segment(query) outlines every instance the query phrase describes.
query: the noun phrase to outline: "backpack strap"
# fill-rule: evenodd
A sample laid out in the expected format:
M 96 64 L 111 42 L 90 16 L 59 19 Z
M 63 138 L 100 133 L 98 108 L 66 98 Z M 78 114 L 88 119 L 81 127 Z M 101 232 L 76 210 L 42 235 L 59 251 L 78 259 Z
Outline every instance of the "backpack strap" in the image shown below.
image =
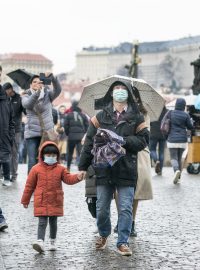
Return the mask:
M 136 131 L 136 135 L 138 133 L 145 128 L 148 128 L 147 124 L 145 123 L 147 122 L 142 122 L 141 124 L 137 126 Z
M 92 124 L 97 128 L 101 127 L 100 126 L 99 122 L 96 116 L 93 116 L 91 119 Z

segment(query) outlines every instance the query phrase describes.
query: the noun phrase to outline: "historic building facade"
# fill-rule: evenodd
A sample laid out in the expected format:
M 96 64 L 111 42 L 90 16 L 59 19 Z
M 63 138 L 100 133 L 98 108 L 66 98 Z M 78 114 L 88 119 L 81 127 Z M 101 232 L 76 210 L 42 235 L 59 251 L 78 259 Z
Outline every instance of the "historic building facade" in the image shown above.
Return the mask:
M 53 62 L 44 56 L 39 54 L 19 53 L 12 53 L 10 54 L 6 54 L 0 55 L 0 64 L 2 65 L 3 69 L 3 76 L 2 80 L 3 82 L 8 81 L 12 82 L 8 76 L 6 76 L 6 74 L 14 70 L 19 69 L 24 69 L 29 72 L 34 74 L 38 74 L 41 72 L 52 72 Z
M 180 88 L 190 88 L 193 81 L 193 67 L 189 64 L 199 56 L 200 52 L 199 48 L 200 44 L 200 36 L 192 37 L 182 38 L 177 40 L 154 42 L 145 42 L 139 44 L 139 57 L 141 58 L 141 62 L 139 65 L 139 73 L 138 77 L 144 79 L 154 87 L 158 87 L 162 84 L 169 86 L 174 85 Z M 132 55 L 133 44 L 127 42 L 119 44 L 119 46 L 108 48 L 99 48 L 91 47 L 83 48 L 81 52 L 77 53 L 76 58 L 76 66 L 74 72 L 74 80 L 87 80 L 93 82 L 114 74 L 119 74 L 123 75 L 127 70 L 125 71 L 124 66 L 130 64 Z

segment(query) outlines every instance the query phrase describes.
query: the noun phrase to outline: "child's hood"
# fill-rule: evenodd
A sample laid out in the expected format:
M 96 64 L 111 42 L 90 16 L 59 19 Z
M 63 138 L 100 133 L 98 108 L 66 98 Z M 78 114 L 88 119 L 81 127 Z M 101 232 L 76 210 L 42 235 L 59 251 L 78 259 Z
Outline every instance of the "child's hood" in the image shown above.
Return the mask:
M 39 161 L 42 162 L 43 162 L 42 157 L 42 151 L 44 148 L 45 147 L 48 145 L 54 145 L 58 150 L 59 155 L 58 156 L 58 162 L 60 158 L 60 154 L 57 144 L 51 141 L 47 141 L 45 142 L 41 145 L 41 146 L 39 150 Z

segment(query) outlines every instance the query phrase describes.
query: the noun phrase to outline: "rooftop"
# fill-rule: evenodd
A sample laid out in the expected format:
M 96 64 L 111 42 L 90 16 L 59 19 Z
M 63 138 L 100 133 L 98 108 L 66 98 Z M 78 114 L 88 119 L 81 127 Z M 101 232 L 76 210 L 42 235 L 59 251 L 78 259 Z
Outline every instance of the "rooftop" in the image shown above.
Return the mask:
M 139 43 L 139 53 L 150 53 L 166 51 L 173 47 L 184 46 L 194 44 L 200 44 L 200 36 L 188 36 L 190 37 L 186 37 L 179 39 L 175 40 L 161 41 L 145 42 Z M 85 48 L 81 51 L 94 52 L 108 51 L 111 54 L 130 54 L 133 48 L 133 43 L 128 42 L 124 42 L 117 45 L 119 46 L 113 47 L 99 47 L 90 46 Z
M 9 53 L 11 54 L 6 54 L 0 55 L 0 59 L 2 60 L 6 60 L 21 61 L 41 61 L 48 62 L 52 63 L 52 61 L 44 56 L 40 54 L 21 53 Z

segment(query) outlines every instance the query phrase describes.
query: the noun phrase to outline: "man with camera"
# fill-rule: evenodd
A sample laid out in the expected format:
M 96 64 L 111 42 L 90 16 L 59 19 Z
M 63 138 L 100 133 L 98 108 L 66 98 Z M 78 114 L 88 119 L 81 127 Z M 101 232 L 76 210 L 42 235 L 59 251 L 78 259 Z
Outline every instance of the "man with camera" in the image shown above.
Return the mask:
M 38 149 L 40 144 L 43 132 L 46 131 L 53 130 L 54 126 L 52 112 L 52 103 L 54 99 L 58 97 L 61 91 L 61 87 L 56 77 L 55 77 L 50 73 L 44 73 L 46 74 L 41 73 L 40 75 L 35 75 L 31 77 L 30 82 L 30 89 L 26 90 L 22 95 L 22 106 L 26 109 L 27 117 L 27 122 L 25 126 L 25 131 L 24 135 L 26 140 L 27 145 L 28 163 L 28 173 L 32 167 L 37 163 Z M 52 84 L 53 88 L 47 87 Z

